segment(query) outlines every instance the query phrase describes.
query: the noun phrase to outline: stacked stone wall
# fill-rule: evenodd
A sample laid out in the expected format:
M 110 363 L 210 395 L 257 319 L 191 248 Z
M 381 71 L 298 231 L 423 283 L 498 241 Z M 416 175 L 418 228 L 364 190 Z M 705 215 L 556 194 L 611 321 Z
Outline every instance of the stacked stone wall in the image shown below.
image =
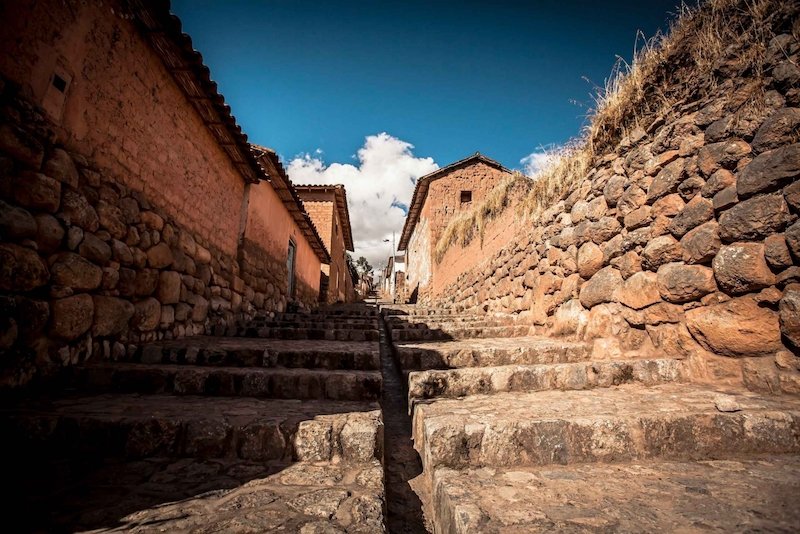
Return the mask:
M 595 156 L 589 172 L 536 221 L 519 221 L 517 237 L 496 254 L 458 277 L 435 303 L 460 308 L 515 313 L 535 324 L 541 333 L 597 340 L 605 353 L 633 351 L 679 354 L 689 359 L 696 379 L 721 383 L 742 383 L 757 391 L 800 393 L 800 221 L 800 53 L 795 19 L 783 19 L 766 42 L 731 43 L 714 69 L 715 87 L 711 93 L 694 88 L 691 68 L 679 75 L 675 67 L 673 84 L 685 83 L 687 97 L 662 116 L 652 117 L 611 148 Z M 741 71 L 742 58 L 755 51 L 765 51 L 764 72 Z

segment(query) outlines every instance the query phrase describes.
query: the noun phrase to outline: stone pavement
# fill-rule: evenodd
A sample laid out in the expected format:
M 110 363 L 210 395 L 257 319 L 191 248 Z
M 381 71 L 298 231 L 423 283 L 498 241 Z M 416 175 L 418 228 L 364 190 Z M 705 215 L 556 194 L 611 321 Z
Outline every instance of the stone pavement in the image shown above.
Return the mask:
M 255 334 L 251 337 L 199 337 L 153 343 L 121 355 L 117 361 L 90 362 L 65 377 L 60 395 L 12 400 L 0 410 L 0 428 L 16 462 L 6 468 L 9 486 L 22 490 L 15 494 L 3 521 L 15 531 L 255 532 L 384 532 L 385 525 L 383 420 L 380 405 L 382 386 L 379 320 L 375 311 L 362 307 L 258 318 L 223 334 Z M 325 325 L 323 336 L 316 325 Z
M 607 353 L 598 345 L 524 334 L 509 316 L 464 313 L 446 309 L 387 306 L 384 311 L 395 341 L 394 354 L 408 379 L 408 395 L 413 417 L 413 439 L 424 469 L 417 486 L 428 523 L 436 533 L 608 532 L 675 531 L 795 531 L 800 523 L 800 477 L 800 399 L 789 396 L 767 396 L 733 388 L 718 388 L 693 382 L 691 371 L 683 360 L 650 353 Z M 486 338 L 485 327 L 508 335 Z

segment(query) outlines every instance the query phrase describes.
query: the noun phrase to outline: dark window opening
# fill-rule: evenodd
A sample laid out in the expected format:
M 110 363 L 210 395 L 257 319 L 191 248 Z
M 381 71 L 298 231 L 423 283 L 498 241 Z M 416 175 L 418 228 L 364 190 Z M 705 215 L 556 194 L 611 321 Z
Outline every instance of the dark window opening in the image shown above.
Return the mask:
M 472 200 L 472 191 L 461 191 L 460 196 L 460 201 L 462 204 L 465 203 L 470 203 Z
M 65 80 L 57 74 L 54 74 L 52 84 L 59 92 L 64 93 L 66 89 L 67 85 L 67 81 Z

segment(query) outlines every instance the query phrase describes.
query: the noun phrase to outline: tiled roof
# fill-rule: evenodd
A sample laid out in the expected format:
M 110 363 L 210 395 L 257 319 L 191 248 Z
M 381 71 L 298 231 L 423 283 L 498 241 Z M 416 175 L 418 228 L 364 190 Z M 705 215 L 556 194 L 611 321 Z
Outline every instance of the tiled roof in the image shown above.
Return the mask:
M 182 32 L 180 19 L 169 12 L 169 0 L 122 0 L 124 16 L 131 18 L 156 52 L 180 88 L 202 119 L 204 124 L 239 172 L 247 182 L 256 183 L 260 180 L 269 181 L 311 245 L 320 261 L 329 264 L 330 258 L 328 252 L 296 193 L 277 156 L 273 151 L 259 147 L 252 149 L 250 144 L 211 77 L 209 68 L 203 63 L 202 55 L 193 48 L 190 36 Z
M 441 168 L 420 178 L 417 180 L 409 209 L 398 246 L 399 251 L 406 250 L 407 246 L 417 222 L 421 211 L 426 199 L 429 186 L 431 182 L 444 176 L 455 169 L 467 166 L 477 162 L 482 162 L 488 165 L 504 172 L 511 173 L 511 171 L 498 162 L 477 152 L 468 157 Z
M 308 241 L 322 263 L 330 263 L 331 259 L 322 239 L 305 208 L 294 186 L 285 171 L 276 153 L 271 149 L 255 145 L 251 145 L 252 152 L 257 158 L 268 180 Z

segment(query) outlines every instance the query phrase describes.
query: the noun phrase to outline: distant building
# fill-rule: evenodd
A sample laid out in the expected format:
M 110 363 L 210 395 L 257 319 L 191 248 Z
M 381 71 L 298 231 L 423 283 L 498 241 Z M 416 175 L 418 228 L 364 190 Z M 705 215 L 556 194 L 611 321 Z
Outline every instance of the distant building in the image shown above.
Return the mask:
M 405 255 L 399 254 L 400 255 L 390 256 L 384 269 L 381 278 L 381 287 L 384 297 L 393 301 L 399 301 L 402 291 L 402 285 L 405 278 L 404 269 L 405 271 Z
M 355 289 L 347 258 L 347 251 L 353 251 L 354 249 L 345 189 L 344 185 L 297 185 L 295 188 L 303 202 L 305 209 L 310 216 L 331 256 L 330 265 L 321 265 L 320 282 L 320 302 L 328 303 L 343 302 L 353 302 L 355 298 Z
M 499 163 L 477 152 L 473 155 L 451 164 L 418 179 L 398 247 L 398 251 L 405 251 L 405 289 L 409 301 L 416 302 L 425 292 L 436 272 L 436 267 L 433 256 L 438 240 L 451 220 L 464 211 L 468 210 L 479 202 L 502 180 L 511 176 L 511 171 Z

